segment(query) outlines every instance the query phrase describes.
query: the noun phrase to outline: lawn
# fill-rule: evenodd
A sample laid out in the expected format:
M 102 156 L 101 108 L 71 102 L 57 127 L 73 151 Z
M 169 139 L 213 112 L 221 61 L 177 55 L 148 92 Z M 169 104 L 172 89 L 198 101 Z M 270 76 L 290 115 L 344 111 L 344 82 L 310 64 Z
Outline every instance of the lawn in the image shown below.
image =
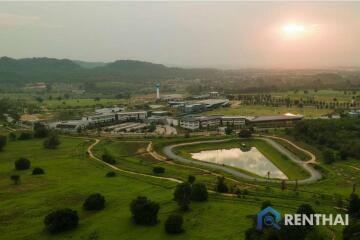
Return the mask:
M 266 199 L 271 200 L 275 208 L 283 212 L 293 212 L 301 203 L 311 203 L 318 212 L 334 212 L 333 205 L 331 199 L 327 200 L 326 194 L 321 198 L 310 192 L 314 186 L 305 187 L 310 191 L 300 191 L 297 195 L 290 187 L 283 191 L 277 186 L 269 185 L 265 187 L 260 186 L 249 189 L 249 195 L 239 198 L 226 197 L 216 194 L 211 194 L 208 203 L 191 203 L 191 211 L 184 214 L 186 232 L 178 236 L 169 236 L 164 233 L 163 223 L 168 215 L 177 210 L 177 205 L 171 200 L 175 184 L 168 181 L 120 173 L 112 179 L 104 176 L 110 170 L 102 164 L 88 158 L 83 151 L 92 142 L 68 137 L 62 137 L 60 147 L 55 150 L 45 150 L 42 146 L 42 140 L 14 141 L 9 142 L 4 151 L 0 153 L 0 200 L 1 204 L 0 221 L 0 239 L 130 239 L 211 239 L 244 239 L 244 233 L 253 221 L 247 216 L 256 214 L 262 202 Z M 97 155 L 104 151 L 111 151 L 120 160 L 118 164 L 126 164 L 130 167 L 138 166 L 145 165 L 144 169 L 150 173 L 152 164 L 163 164 L 169 176 L 185 179 L 189 173 L 196 174 L 186 167 L 173 166 L 165 163 L 159 163 L 142 152 L 147 143 L 146 141 L 129 143 L 114 140 L 110 141 L 104 140 L 96 149 Z M 44 231 L 43 218 L 51 209 L 69 207 L 77 210 L 80 218 L 80 224 L 77 229 L 53 236 Z M 144 195 L 160 203 L 159 222 L 156 226 L 150 227 L 135 226 L 130 220 L 129 203 L 138 195 Z M 82 210 L 82 203 L 87 196 L 95 192 L 100 192 L 106 197 L 107 203 L 104 210 L 94 213 L 89 213 Z M 40 176 L 31 176 L 31 170 L 21 171 L 15 171 L 13 165 L 15 160 L 22 156 L 29 158 L 32 163 L 32 167 L 42 167 L 47 174 Z M 10 174 L 21 174 L 21 184 L 13 185 L 9 179 Z M 215 181 L 214 177 L 204 176 L 197 174 L 197 181 Z M 319 187 L 326 184 L 319 182 Z M 222 221 L 214 221 L 220 217 Z M 338 236 L 341 229 L 337 229 Z
M 248 139 L 246 140 L 232 140 L 228 142 L 212 143 L 207 143 L 201 144 L 191 145 L 180 147 L 176 149 L 179 154 L 189 158 L 190 156 L 189 152 L 199 152 L 204 150 L 223 149 L 237 148 L 241 146 L 242 143 L 252 146 L 256 147 L 266 158 L 273 162 L 275 166 L 281 170 L 288 178 L 292 180 L 297 179 L 303 179 L 309 176 L 308 173 L 299 166 L 291 161 L 288 157 L 282 154 L 272 147 L 269 144 L 262 140 L 256 139 Z
M 283 106 L 277 107 L 257 105 L 237 105 L 233 107 L 220 108 L 209 111 L 203 113 L 206 115 L 235 115 L 250 116 L 271 115 L 286 114 L 284 113 L 300 114 L 305 116 L 305 118 L 312 118 L 322 116 L 333 112 L 333 109 L 320 109 L 304 107 L 305 108 L 291 107 L 287 107 Z

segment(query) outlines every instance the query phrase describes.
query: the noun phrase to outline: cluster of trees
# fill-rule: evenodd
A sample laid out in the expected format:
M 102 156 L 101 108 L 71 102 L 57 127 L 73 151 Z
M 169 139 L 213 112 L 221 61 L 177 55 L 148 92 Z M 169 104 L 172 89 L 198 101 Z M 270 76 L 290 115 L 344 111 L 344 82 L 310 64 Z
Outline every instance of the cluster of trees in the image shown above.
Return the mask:
M 44 219 L 44 223 L 46 230 L 53 234 L 54 234 L 66 231 L 71 230 L 77 227 L 79 223 L 79 217 L 77 211 L 69 208 L 65 208 L 59 209 L 53 211 L 46 215 Z M 89 211 L 97 211 L 102 210 L 105 206 L 105 197 L 99 193 L 95 193 L 88 196 L 85 200 L 83 204 L 84 210 Z
M 27 170 L 31 168 L 31 163 L 29 159 L 22 157 L 21 157 L 15 161 L 14 166 L 15 164 L 15 169 L 20 171 L 25 170 Z M 16 185 L 20 183 L 21 179 L 20 175 L 16 174 L 12 174 L 10 177 L 10 180 Z M 45 174 L 45 170 L 39 167 L 35 167 L 32 171 L 32 175 L 41 175 Z
M 336 119 L 327 121 L 319 120 L 306 120 L 298 122 L 290 132 L 295 138 L 300 139 L 310 144 L 319 146 L 323 153 L 325 162 L 327 163 L 331 163 L 337 160 L 345 160 L 349 157 L 359 159 L 360 157 L 360 137 L 358 133 L 360 132 L 360 119 Z

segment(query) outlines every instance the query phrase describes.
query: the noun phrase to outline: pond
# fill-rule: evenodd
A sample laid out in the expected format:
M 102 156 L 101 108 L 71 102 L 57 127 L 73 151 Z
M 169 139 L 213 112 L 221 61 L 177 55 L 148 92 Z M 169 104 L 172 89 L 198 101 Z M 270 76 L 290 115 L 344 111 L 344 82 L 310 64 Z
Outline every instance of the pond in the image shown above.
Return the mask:
M 201 151 L 197 153 L 191 153 L 191 157 L 196 160 L 208 162 L 223 165 L 229 166 L 242 169 L 255 174 L 263 177 L 267 177 L 268 172 L 270 172 L 270 178 L 287 179 L 286 175 L 280 170 L 255 147 L 251 147 L 251 149 L 247 151 L 243 151 L 239 148 L 225 149 L 211 150 L 207 150 Z

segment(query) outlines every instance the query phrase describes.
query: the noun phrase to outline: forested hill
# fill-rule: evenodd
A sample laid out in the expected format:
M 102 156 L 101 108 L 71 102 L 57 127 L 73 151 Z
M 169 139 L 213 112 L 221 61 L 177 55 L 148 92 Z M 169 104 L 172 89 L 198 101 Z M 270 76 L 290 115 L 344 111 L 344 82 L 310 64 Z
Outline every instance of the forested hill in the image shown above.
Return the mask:
M 3 56 L 0 60 L 0 82 L 5 82 L 8 84 L 22 84 L 30 82 L 70 82 L 101 81 L 132 81 L 136 80 L 142 82 L 146 82 L 172 78 L 185 78 L 210 77 L 221 71 L 212 69 L 187 69 L 166 67 L 165 65 L 157 64 L 146 62 L 130 60 L 121 60 L 95 67 L 86 67 L 90 65 L 82 62 L 65 59 L 43 58 L 35 58 L 15 59 Z

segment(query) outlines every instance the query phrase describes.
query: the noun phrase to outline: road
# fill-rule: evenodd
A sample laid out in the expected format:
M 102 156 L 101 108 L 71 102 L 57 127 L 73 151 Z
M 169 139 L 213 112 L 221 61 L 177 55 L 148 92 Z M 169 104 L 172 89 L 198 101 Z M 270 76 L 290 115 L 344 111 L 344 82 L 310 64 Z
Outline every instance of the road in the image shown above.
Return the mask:
M 206 143 L 214 143 L 230 141 L 228 138 L 224 140 L 218 140 L 202 141 L 187 143 L 182 143 L 168 146 L 164 147 L 163 152 L 168 158 L 187 164 L 194 164 L 208 168 L 216 170 L 220 170 L 231 175 L 252 181 L 267 182 L 267 181 L 274 182 L 280 182 L 283 180 L 270 179 L 270 180 L 263 178 L 251 176 L 236 170 L 221 165 L 217 165 L 205 162 L 187 159 L 176 154 L 173 151 L 174 148 L 182 146 L 199 144 Z M 295 145 L 298 149 L 310 154 L 313 158 L 307 162 L 302 161 L 293 154 L 276 142 L 270 138 L 260 137 L 255 137 L 258 139 L 264 140 L 276 149 L 281 153 L 285 155 L 292 161 L 304 169 L 310 174 L 309 178 L 298 180 L 298 184 L 306 184 L 313 183 L 321 179 L 321 174 L 308 164 L 316 161 L 316 160 L 314 155 L 306 150 L 300 147 Z M 296 182 L 292 180 L 288 180 L 285 182 L 294 184 Z M 293 143 L 290 144 L 294 145 Z

